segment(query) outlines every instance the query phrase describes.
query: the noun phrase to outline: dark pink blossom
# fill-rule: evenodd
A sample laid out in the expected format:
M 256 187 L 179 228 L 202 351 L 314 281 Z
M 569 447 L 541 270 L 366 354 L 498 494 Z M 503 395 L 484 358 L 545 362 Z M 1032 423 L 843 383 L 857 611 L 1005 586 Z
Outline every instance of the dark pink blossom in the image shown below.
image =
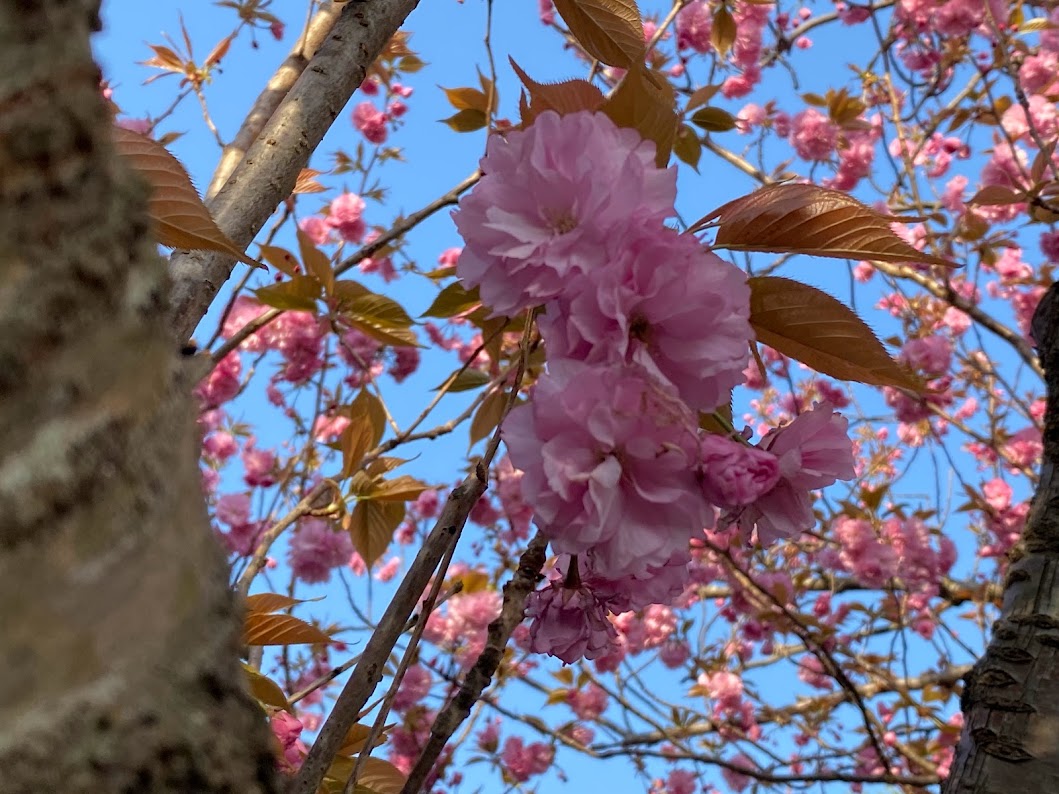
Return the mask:
M 702 487 L 705 498 L 712 504 L 725 509 L 739 508 L 751 504 L 777 484 L 780 476 L 777 458 L 772 454 L 736 441 L 714 434 L 704 434 L 700 442 L 702 473 Z
M 585 587 L 567 588 L 559 581 L 553 581 L 546 588 L 531 593 L 527 601 L 526 616 L 531 619 L 530 630 L 530 650 L 554 656 L 569 664 L 582 658 L 593 659 L 612 649 L 618 635 L 607 617 L 606 608 L 596 596 Z
M 374 144 L 380 145 L 386 141 L 388 134 L 388 118 L 386 114 L 378 109 L 370 102 L 361 102 L 355 108 L 352 115 L 353 126 L 364 135 L 365 139 Z
M 329 581 L 332 569 L 348 562 L 353 551 L 352 541 L 348 532 L 334 529 L 329 523 L 317 518 L 309 518 L 301 521 L 290 542 L 288 561 L 295 577 L 307 583 L 317 583 Z

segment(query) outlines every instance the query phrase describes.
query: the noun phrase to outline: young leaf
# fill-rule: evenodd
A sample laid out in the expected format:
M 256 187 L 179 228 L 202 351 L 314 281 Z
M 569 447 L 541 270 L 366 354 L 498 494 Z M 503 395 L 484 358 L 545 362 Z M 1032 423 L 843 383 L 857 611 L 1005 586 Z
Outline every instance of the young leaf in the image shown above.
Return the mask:
M 467 290 L 460 281 L 456 281 L 442 289 L 422 316 L 447 319 L 464 312 L 480 304 L 480 299 L 477 286 Z
M 461 133 L 472 132 L 484 128 L 488 121 L 487 117 L 483 111 L 475 109 L 465 109 L 459 111 L 451 117 L 440 120 L 446 123 L 453 131 Z
M 634 0 L 554 0 L 554 5 L 574 36 L 588 54 L 605 64 L 626 69 L 642 65 L 645 55 L 645 45 L 642 20 Z
M 913 375 L 893 360 L 871 330 L 852 310 L 826 293 L 797 281 L 780 277 L 753 277 L 747 280 L 751 290 L 751 312 L 750 321 L 759 341 L 819 372 L 843 381 L 852 381 L 879 386 L 895 386 L 921 392 L 922 386 Z
M 723 132 L 733 130 L 736 125 L 736 118 L 730 113 L 720 108 L 708 106 L 699 109 L 692 114 L 690 121 L 697 126 L 708 132 Z
M 606 99 L 598 87 L 584 80 L 575 79 L 553 84 L 539 83 L 530 78 L 514 60 L 509 58 L 511 65 L 525 86 L 529 95 L 530 106 L 522 108 L 521 116 L 524 125 L 528 125 L 541 113 L 548 110 L 554 111 L 560 115 L 584 110 L 597 111 L 603 104 Z
M 316 311 L 316 302 L 320 292 L 320 284 L 314 279 L 305 276 L 295 275 L 290 280 L 265 286 L 254 291 L 259 301 L 271 307 L 283 310 L 308 311 Z
M 246 611 L 250 613 L 257 613 L 266 614 L 289 608 L 305 602 L 282 594 L 272 593 L 261 593 L 248 596 L 245 601 Z
M 366 498 L 381 501 L 388 501 L 403 502 L 415 499 L 424 491 L 428 490 L 430 486 L 408 475 L 402 475 L 389 480 L 385 480 L 378 482 Z
M 187 173 L 179 161 L 158 142 L 146 136 L 116 126 L 111 129 L 116 150 L 152 189 L 147 207 L 157 240 L 163 246 L 180 249 L 219 251 L 253 267 L 264 267 L 260 263 L 246 255 L 219 229 L 197 193 Z
M 369 568 L 380 558 L 390 544 L 393 534 L 405 516 L 405 502 L 393 502 L 364 500 L 357 502 L 352 512 L 342 521 L 350 533 L 353 544 Z
M 720 56 L 724 57 L 731 48 L 737 38 L 737 27 L 733 16 L 724 5 L 719 5 L 713 16 L 710 36 L 711 44 Z
M 371 447 L 377 446 L 386 429 L 387 415 L 385 408 L 379 398 L 362 388 L 358 395 L 348 407 L 348 415 L 355 420 L 360 417 L 366 417 L 369 421 L 369 425 L 371 429 Z
M 254 646 L 306 644 L 324 644 L 330 642 L 329 636 L 317 627 L 292 616 L 281 614 L 267 614 L 254 612 L 247 615 L 244 622 L 243 644 Z
M 373 442 L 374 432 L 372 428 L 371 419 L 366 415 L 360 415 L 352 418 L 350 423 L 340 435 L 339 442 L 343 460 L 342 477 L 349 477 L 360 464 L 364 456 L 377 442 Z
M 696 132 L 686 124 L 682 124 L 678 130 L 674 143 L 673 152 L 679 159 L 697 170 L 698 163 L 701 157 L 702 144 Z
M 876 260 L 890 262 L 920 262 L 955 268 L 955 263 L 920 251 L 905 242 L 892 231 L 890 224 L 901 219 L 880 214 L 843 192 L 806 184 L 781 184 L 768 186 L 724 205 L 693 224 L 688 231 L 695 233 L 716 220 L 717 231 L 714 247 L 733 250 L 807 254 L 835 258 Z
M 491 434 L 500 421 L 507 399 L 503 389 L 497 388 L 488 394 L 484 399 L 472 419 L 470 430 L 470 448 Z
M 675 112 L 675 95 L 668 80 L 643 68 L 637 68 L 628 72 L 620 85 L 604 104 L 603 110 L 617 126 L 636 129 L 644 139 L 654 141 L 656 145 L 656 165 L 662 169 L 668 162 L 681 117 Z
M 277 246 L 263 245 L 260 246 L 260 256 L 270 265 L 277 270 L 290 277 L 294 277 L 297 273 L 298 261 L 288 250 Z
M 323 287 L 325 295 L 331 294 L 335 281 L 335 276 L 329 257 L 317 248 L 309 237 L 299 228 L 296 233 L 302 260 L 306 274 L 317 280 Z
M 397 346 L 417 346 L 418 341 L 414 332 L 409 329 L 414 322 L 400 305 L 388 297 L 376 294 L 368 294 L 350 301 L 343 307 L 348 321 L 367 334 L 386 344 Z
M 347 733 L 340 748 L 335 755 L 351 757 L 361 752 L 371 732 L 370 726 L 358 723 L 353 725 Z M 387 733 L 393 728 L 396 722 L 384 727 L 375 740 L 373 747 L 381 746 L 387 739 Z
M 451 375 L 441 384 L 432 391 L 438 391 L 444 388 L 449 393 L 461 392 L 483 387 L 491 381 L 491 377 L 481 370 L 469 367 L 465 369 L 458 370 Z
M 484 115 L 487 109 L 488 97 L 483 91 L 468 87 L 454 88 L 450 89 L 441 87 L 451 105 L 457 110 L 478 110 Z
M 280 709 L 292 712 L 292 707 L 278 684 L 243 662 L 243 668 L 248 680 L 248 686 L 252 695 L 261 703 Z

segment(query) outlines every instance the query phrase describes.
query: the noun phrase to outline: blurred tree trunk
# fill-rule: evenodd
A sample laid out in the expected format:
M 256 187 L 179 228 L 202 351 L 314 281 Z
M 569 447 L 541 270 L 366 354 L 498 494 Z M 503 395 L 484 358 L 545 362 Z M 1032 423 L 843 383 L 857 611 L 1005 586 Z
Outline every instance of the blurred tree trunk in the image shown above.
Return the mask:
M 98 26 L 98 3 L 90 0 L 0 0 L 0 632 L 0 786 L 6 794 L 149 792 L 276 792 L 266 721 L 242 688 L 237 654 L 238 622 L 226 584 L 226 569 L 208 527 L 196 463 L 198 448 L 184 366 L 164 327 L 168 284 L 163 264 L 149 238 L 143 187 L 116 159 L 108 136 L 110 121 L 99 91 L 99 72 L 89 53 L 88 33 Z
M 1032 794 L 1059 792 L 1059 471 L 1059 294 L 1054 284 L 1040 303 L 1033 320 L 1033 334 L 1038 344 L 1038 355 L 1045 374 L 1047 392 L 1042 469 L 1039 485 L 1021 542 L 1011 555 L 1011 564 L 1006 575 L 1003 606 L 988 649 L 966 678 L 966 688 L 961 701 L 965 723 L 951 773 L 943 789 L 946 794 Z

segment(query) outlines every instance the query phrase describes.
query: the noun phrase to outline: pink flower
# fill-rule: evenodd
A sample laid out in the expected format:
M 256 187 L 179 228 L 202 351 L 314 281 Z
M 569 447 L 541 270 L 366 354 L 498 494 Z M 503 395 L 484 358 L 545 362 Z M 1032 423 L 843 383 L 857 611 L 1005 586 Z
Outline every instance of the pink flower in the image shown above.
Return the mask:
M 218 461 L 222 461 L 226 460 L 238 451 L 238 443 L 232 434 L 224 431 L 218 431 L 211 434 L 204 440 L 203 447 L 204 453 Z
M 790 143 L 801 158 L 812 161 L 827 161 L 837 146 L 837 129 L 830 119 L 814 108 L 810 108 L 795 115 L 791 121 Z
M 903 345 L 900 358 L 913 368 L 929 376 L 940 376 L 946 373 L 951 365 L 953 349 L 951 341 L 943 336 L 934 335 L 932 336 L 909 340 Z
M 269 487 L 275 483 L 276 458 L 274 453 L 270 451 L 257 449 L 255 440 L 252 436 L 247 442 L 241 455 L 244 467 L 244 481 L 252 487 Z
M 388 118 L 386 114 L 378 109 L 371 103 L 366 101 L 358 104 L 352 113 L 352 121 L 355 128 L 362 133 L 370 143 L 380 145 L 386 141 L 388 134 Z
M 290 542 L 288 560 L 295 577 L 307 583 L 319 583 L 329 581 L 332 568 L 342 565 L 348 562 L 353 552 L 352 540 L 347 532 L 334 530 L 327 522 L 313 517 L 301 521 Z
M 593 552 L 593 567 L 600 576 L 613 579 L 644 574 L 650 566 L 663 566 L 674 554 L 686 549 L 691 536 L 708 522 L 706 507 L 692 469 L 698 453 L 693 418 L 684 405 L 631 369 L 594 367 L 567 360 L 557 360 L 537 383 L 531 402 L 514 410 L 505 422 L 503 435 L 513 464 L 524 471 L 522 490 L 527 502 L 534 506 L 537 524 L 548 534 L 557 553 Z
M 304 726 L 296 717 L 284 710 L 277 710 L 270 715 L 270 726 L 283 752 L 283 762 L 279 765 L 282 771 L 291 773 L 299 769 L 306 752 L 306 748 L 299 738 Z
M 418 348 L 409 346 L 404 347 L 396 347 L 393 349 L 394 355 L 394 361 L 388 371 L 391 377 L 398 383 L 402 382 L 417 370 L 420 362 L 420 356 Z
M 399 557 L 393 556 L 377 570 L 374 577 L 379 581 L 384 582 L 388 582 L 392 580 L 397 573 L 399 569 L 401 561 Z
M 665 794 L 695 794 L 698 779 L 695 773 L 688 770 L 674 769 L 669 774 L 666 781 L 665 790 Z
M 213 408 L 221 405 L 237 396 L 240 390 L 241 359 L 238 350 L 233 350 L 214 366 L 210 373 L 196 386 L 195 393 L 204 408 Z
M 510 315 L 558 296 L 566 287 L 571 275 L 601 266 L 605 260 L 604 243 L 618 231 L 633 224 L 659 221 L 673 214 L 676 169 L 657 169 L 653 142 L 643 141 L 635 131 L 617 127 L 602 113 L 579 112 L 560 116 L 550 110 L 540 115 L 528 129 L 490 137 L 481 166 L 484 176 L 452 215 L 466 243 L 456 268 L 466 286 L 479 286 L 483 302 L 497 313 Z
M 567 692 L 566 701 L 578 718 L 582 720 L 596 720 L 606 709 L 609 701 L 609 697 L 605 690 L 594 684 L 590 683 L 583 689 L 572 689 Z
M 348 242 L 359 242 L 363 239 L 366 229 L 366 225 L 362 218 L 365 202 L 360 196 L 346 192 L 334 199 L 330 206 L 327 224 L 339 234 L 342 239 Z
M 393 702 L 393 707 L 399 711 L 405 711 L 423 700 L 430 691 L 432 683 L 432 677 L 430 671 L 419 664 L 413 664 L 407 670 Z
M 248 523 L 251 506 L 250 495 L 245 493 L 227 494 L 220 497 L 217 501 L 215 512 L 217 520 L 231 527 L 236 527 Z
M 721 770 L 722 775 L 730 788 L 737 792 L 741 792 L 751 785 L 752 781 L 751 777 L 738 771 L 726 767 Z M 756 768 L 756 764 L 748 757 L 741 753 L 730 759 L 730 763 L 738 769 L 748 770 L 752 770 Z
M 663 226 L 650 227 L 612 238 L 610 261 L 568 286 L 571 298 L 562 297 L 551 303 L 539 323 L 549 356 L 578 359 L 589 363 L 616 361 L 638 365 L 658 379 L 672 383 L 679 395 L 692 409 L 708 411 L 728 402 L 731 389 L 742 382 L 753 332 L 749 325 L 749 293 L 744 272 L 705 249 L 693 236 L 683 235 Z
M 323 245 L 330 241 L 332 227 L 329 222 L 329 218 L 317 216 L 310 216 L 299 221 L 298 226 L 301 231 L 317 246 Z
M 812 511 L 810 491 L 830 485 L 837 479 L 852 479 L 855 475 L 852 444 L 846 433 L 847 420 L 833 411 L 831 403 L 819 403 L 783 427 L 771 430 L 758 445 L 777 457 L 780 479 L 776 486 L 739 514 L 738 523 L 745 534 L 756 525 L 759 541 L 763 544 L 769 544 L 782 537 L 792 537 L 812 526 L 814 522 Z
M 599 599 L 585 587 L 567 588 L 559 581 L 553 581 L 546 588 L 531 593 L 527 601 L 526 616 L 531 619 L 530 632 L 530 650 L 536 653 L 545 653 L 556 657 L 569 664 L 583 658 L 594 659 L 611 649 L 617 639 L 617 633 L 607 618 L 607 611 Z
M 532 776 L 544 773 L 551 765 L 554 755 L 554 749 L 549 745 L 538 741 L 526 746 L 520 737 L 509 737 L 505 742 L 501 755 L 501 759 L 507 772 L 516 782 L 525 782 Z
M 710 6 L 705 0 L 695 0 L 682 8 L 677 16 L 676 23 L 678 49 L 690 48 L 700 53 L 707 53 L 712 49 L 711 40 L 712 18 Z
M 701 457 L 703 472 L 702 488 L 705 497 L 711 504 L 728 509 L 743 507 L 752 503 L 775 486 L 779 479 L 778 461 L 774 455 L 715 434 L 705 434 L 700 441 Z

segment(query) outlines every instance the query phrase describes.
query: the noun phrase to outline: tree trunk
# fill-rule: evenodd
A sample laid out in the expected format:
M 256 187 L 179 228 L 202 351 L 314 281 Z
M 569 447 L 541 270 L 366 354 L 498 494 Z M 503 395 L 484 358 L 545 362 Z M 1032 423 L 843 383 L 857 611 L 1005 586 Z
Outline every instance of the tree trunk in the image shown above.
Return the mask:
M 952 771 L 943 789 L 946 794 L 1036 794 L 1059 791 L 1059 552 L 1059 402 L 1059 294 L 1054 284 L 1039 305 L 1033 320 L 1033 333 L 1038 343 L 1038 354 L 1045 374 L 1047 397 L 1041 479 L 1021 542 L 1012 554 L 1012 563 L 1006 576 L 1003 606 L 988 649 L 966 678 L 966 688 L 961 700 L 965 723 Z
M 168 286 L 164 267 L 151 241 L 144 208 L 145 188 L 116 159 L 109 137 L 110 120 L 99 93 L 99 72 L 89 53 L 88 32 L 98 26 L 98 3 L 90 0 L 0 0 L 0 628 L 0 788 L 9 794 L 53 792 L 277 792 L 265 719 L 242 689 L 237 651 L 237 620 L 226 584 L 226 569 L 209 531 L 196 464 L 198 449 L 184 366 L 164 327 Z

